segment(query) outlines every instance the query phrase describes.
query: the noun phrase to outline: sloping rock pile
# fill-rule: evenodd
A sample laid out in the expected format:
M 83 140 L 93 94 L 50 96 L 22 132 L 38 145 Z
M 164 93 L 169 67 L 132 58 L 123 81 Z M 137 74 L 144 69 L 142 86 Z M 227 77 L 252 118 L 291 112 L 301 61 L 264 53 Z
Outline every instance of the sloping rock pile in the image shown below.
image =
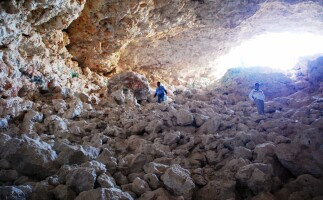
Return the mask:
M 323 175 L 322 129 L 322 83 L 318 83 L 318 89 L 310 93 L 308 88 L 299 89 L 288 96 L 276 97 L 266 103 L 266 116 L 256 115 L 256 108 L 238 94 L 229 94 L 218 88 L 212 91 L 205 91 L 196 89 L 176 90 L 168 102 L 159 104 L 154 102 L 144 78 L 131 72 L 113 78 L 108 93 L 92 102 L 94 96 L 81 93 L 70 97 L 38 95 L 33 101 L 18 97 L 1 99 L 0 196 L 4 198 L 20 199 L 144 199 L 322 199 Z M 124 85 L 114 84 L 113 80 L 131 80 Z M 122 94 L 123 98 L 117 98 L 116 93 Z M 146 103 L 138 104 L 139 100 L 144 99 Z

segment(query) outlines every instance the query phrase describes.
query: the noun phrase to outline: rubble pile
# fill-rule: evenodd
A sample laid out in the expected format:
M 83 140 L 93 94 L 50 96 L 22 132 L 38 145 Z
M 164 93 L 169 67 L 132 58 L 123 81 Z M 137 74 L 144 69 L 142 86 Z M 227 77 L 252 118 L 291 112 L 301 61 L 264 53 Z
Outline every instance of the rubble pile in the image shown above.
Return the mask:
M 308 87 L 293 90 L 291 95 L 275 97 L 266 102 L 266 116 L 259 116 L 247 98 L 237 93 L 228 94 L 225 87 L 219 87 L 209 91 L 194 89 L 176 90 L 166 103 L 156 103 L 144 78 L 137 73 L 124 73 L 111 79 L 111 85 L 102 98 L 98 98 L 92 94 L 80 93 L 66 97 L 57 95 L 50 96 L 39 94 L 33 100 L 17 97 L 1 99 L 0 192 L 1 197 L 15 199 L 148 199 L 309 199 L 321 199 L 323 182 L 322 135 L 322 95 L 323 85 L 319 76 L 315 77 L 318 82 L 308 81 Z M 313 92 L 308 89 L 314 84 L 319 88 Z M 137 100 L 144 100 L 145 103 L 139 104 Z

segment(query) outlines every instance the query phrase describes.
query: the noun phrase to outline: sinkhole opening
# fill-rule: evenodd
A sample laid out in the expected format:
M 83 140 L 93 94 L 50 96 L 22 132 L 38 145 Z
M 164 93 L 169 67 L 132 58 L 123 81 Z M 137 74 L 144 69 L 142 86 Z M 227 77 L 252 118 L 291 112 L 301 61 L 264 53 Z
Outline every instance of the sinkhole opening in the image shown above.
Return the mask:
M 272 69 L 276 71 L 287 72 L 293 68 L 298 62 L 300 58 L 323 54 L 323 35 L 316 35 L 312 33 L 296 33 L 284 32 L 282 33 L 268 33 L 256 36 L 253 38 L 242 43 L 238 46 L 234 48 L 227 54 L 221 57 L 215 61 L 216 74 L 216 78 L 219 79 L 225 74 L 228 69 L 240 67 L 264 67 Z

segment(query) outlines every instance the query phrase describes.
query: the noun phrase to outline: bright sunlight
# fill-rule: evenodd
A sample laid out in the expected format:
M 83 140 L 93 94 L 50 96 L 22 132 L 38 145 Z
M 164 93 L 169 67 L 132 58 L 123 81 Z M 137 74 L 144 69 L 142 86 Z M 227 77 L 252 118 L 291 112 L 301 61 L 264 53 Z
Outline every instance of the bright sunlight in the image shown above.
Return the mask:
M 319 54 L 323 54 L 323 36 L 316 35 L 309 33 L 284 33 L 269 33 L 261 35 L 242 43 L 241 45 L 233 49 L 226 55 L 219 58 L 216 62 L 216 68 L 222 71 L 216 73 L 222 76 L 228 69 L 236 67 L 255 67 L 253 66 L 269 67 L 273 69 L 284 70 L 288 70 L 295 66 L 299 58 Z

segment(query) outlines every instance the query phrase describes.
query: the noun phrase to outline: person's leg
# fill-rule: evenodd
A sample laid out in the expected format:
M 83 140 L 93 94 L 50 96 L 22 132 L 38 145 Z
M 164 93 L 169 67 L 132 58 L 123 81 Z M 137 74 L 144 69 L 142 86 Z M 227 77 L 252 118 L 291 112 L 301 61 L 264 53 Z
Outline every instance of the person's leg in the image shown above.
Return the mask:
M 261 100 L 256 99 L 255 102 L 257 108 L 258 114 L 261 114 L 261 105 L 259 104 L 261 104 L 260 101 Z
M 264 101 L 262 100 L 258 100 L 260 101 L 261 113 L 263 116 L 265 114 L 264 109 Z
M 164 94 L 158 94 L 158 103 L 161 103 L 164 99 Z

